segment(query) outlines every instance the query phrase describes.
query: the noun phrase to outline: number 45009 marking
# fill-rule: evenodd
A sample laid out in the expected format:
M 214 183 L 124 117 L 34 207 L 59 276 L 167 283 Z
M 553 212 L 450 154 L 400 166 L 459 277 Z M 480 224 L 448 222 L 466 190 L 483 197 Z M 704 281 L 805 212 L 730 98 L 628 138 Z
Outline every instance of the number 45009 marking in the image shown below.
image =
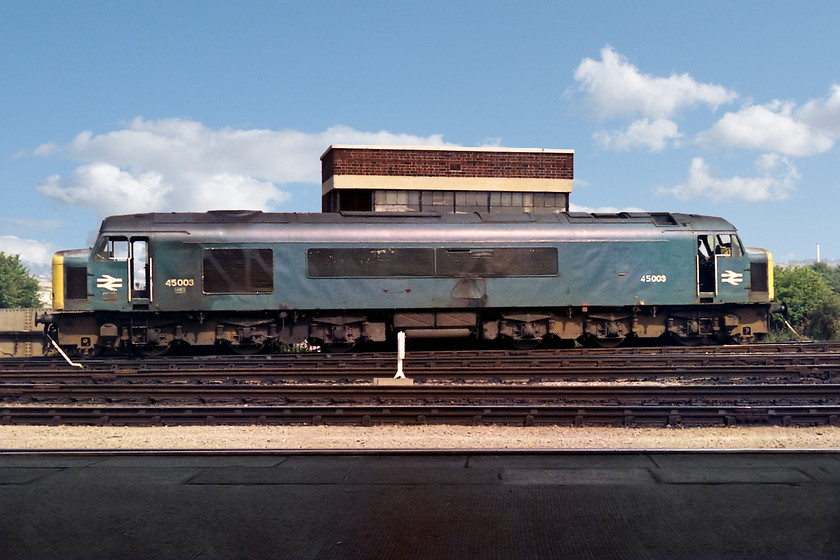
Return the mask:
M 666 275 L 657 275 L 645 274 L 647 275 L 642 275 L 640 281 L 644 283 L 664 283 L 668 281 Z

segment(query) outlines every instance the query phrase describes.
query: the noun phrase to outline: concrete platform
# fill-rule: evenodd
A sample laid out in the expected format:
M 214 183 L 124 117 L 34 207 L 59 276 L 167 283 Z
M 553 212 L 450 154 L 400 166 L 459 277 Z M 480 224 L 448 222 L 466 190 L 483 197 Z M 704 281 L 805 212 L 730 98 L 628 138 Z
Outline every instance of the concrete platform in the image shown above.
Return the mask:
M 579 452 L 469 453 L 393 452 L 385 455 L 283 452 L 233 453 L 224 455 L 179 453 L 151 455 L 65 454 L 39 455 L 0 452 L 0 559 L 126 558 L 505 558 L 781 558 L 840 559 L 840 452 Z

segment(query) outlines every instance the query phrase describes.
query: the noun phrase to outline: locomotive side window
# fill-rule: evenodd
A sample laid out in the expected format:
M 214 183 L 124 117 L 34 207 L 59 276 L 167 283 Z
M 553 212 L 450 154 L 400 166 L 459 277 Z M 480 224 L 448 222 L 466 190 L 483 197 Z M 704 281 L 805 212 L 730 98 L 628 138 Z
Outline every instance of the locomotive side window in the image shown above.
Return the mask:
M 393 277 L 434 276 L 434 253 L 433 249 L 413 248 L 390 249 L 386 248 L 312 248 L 307 251 L 307 275 L 312 278 L 363 277 Z
M 313 278 L 438 277 L 463 278 L 523 276 L 550 276 L 558 274 L 558 253 L 555 247 L 523 248 L 459 248 L 445 249 L 417 248 L 312 248 L 307 251 L 308 276 Z
M 497 277 L 520 276 L 550 276 L 558 274 L 558 256 L 557 249 L 553 247 L 522 248 L 437 249 L 437 276 L 448 277 Z
M 274 275 L 273 250 L 265 248 L 257 249 L 204 249 L 203 254 L 203 291 L 208 294 L 241 293 L 269 293 L 273 291 Z

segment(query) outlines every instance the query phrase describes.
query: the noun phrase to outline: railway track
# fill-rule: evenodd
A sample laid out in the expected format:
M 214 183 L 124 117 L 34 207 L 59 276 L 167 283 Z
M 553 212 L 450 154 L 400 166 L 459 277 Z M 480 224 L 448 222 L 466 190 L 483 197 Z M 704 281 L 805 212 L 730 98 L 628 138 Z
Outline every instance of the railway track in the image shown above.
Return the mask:
M 404 363 L 405 373 L 420 383 L 467 383 L 472 382 L 533 383 L 577 381 L 641 381 L 676 380 L 684 382 L 713 378 L 717 382 L 834 382 L 840 375 L 840 344 L 789 344 L 688 348 L 571 349 L 522 352 L 508 351 L 412 352 Z M 85 361 L 83 370 L 72 368 L 58 358 L 0 359 L 0 383 L 96 383 L 119 380 L 129 383 L 212 382 L 309 383 L 323 382 L 368 383 L 374 378 L 394 375 L 396 358 L 393 353 L 349 354 L 343 355 L 311 353 L 250 356 L 216 356 L 145 359 L 98 359 Z
M 156 384 L 142 385 L 117 383 L 97 385 L 51 385 L 7 384 L 0 386 L 0 397 L 4 403 L 55 404 L 212 405 L 216 404 L 249 405 L 391 406 L 436 405 L 491 406 L 506 405 L 541 406 L 555 404 L 582 405 L 673 406 L 699 405 L 708 406 L 755 405 L 792 405 L 826 404 L 840 406 L 840 384 L 685 385 L 677 384 L 610 384 L 502 385 L 498 384 L 381 386 L 369 385 L 340 385 L 328 384 L 284 386 L 268 385 L 221 385 Z
M 391 424 L 408 425 L 442 424 L 465 425 L 480 425 L 493 424 L 527 426 L 550 425 L 573 426 L 687 426 L 781 425 L 786 426 L 840 425 L 840 406 L 823 405 L 758 407 L 754 406 L 684 406 L 680 407 L 656 406 L 526 406 L 503 405 L 479 407 L 458 405 L 454 406 L 358 407 L 315 406 L 303 407 L 276 406 L 254 407 L 220 406 L 187 407 L 183 406 L 144 407 L 92 406 L 63 407 L 35 406 L 0 408 L 0 425 L 172 426 L 183 425 L 383 425 Z
M 640 348 L 609 350 L 418 352 L 410 354 L 403 369 L 415 382 L 407 386 L 373 385 L 372 379 L 392 377 L 395 366 L 394 354 L 323 355 L 318 354 L 235 357 L 183 357 L 165 360 L 89 360 L 82 371 L 52 359 L 0 360 L 0 424 L 111 424 L 344 423 L 348 424 L 395 423 L 457 423 L 641 425 L 710 425 L 739 423 L 802 424 L 836 424 L 840 407 L 840 352 L 837 345 L 805 345 L 799 344 L 691 349 Z

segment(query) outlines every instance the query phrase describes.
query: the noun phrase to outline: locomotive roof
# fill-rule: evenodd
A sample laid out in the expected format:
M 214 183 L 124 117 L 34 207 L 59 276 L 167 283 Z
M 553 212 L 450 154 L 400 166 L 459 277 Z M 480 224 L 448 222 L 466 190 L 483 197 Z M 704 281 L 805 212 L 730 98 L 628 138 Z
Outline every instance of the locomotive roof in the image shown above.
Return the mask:
M 258 211 L 235 210 L 231 211 L 212 211 L 204 213 L 148 213 L 113 216 L 104 219 L 100 232 L 118 231 L 123 232 L 189 231 L 226 226 L 266 224 L 332 225 L 351 224 L 393 225 L 400 224 L 424 225 L 511 224 L 533 224 L 550 225 L 575 224 L 597 226 L 627 224 L 648 225 L 656 228 L 722 231 L 735 231 L 733 225 L 723 218 L 693 214 L 671 213 L 623 212 L 611 214 L 570 212 L 550 214 L 493 214 L 487 213 L 447 214 L 408 212 L 389 213 L 377 212 L 305 213 L 270 213 Z

